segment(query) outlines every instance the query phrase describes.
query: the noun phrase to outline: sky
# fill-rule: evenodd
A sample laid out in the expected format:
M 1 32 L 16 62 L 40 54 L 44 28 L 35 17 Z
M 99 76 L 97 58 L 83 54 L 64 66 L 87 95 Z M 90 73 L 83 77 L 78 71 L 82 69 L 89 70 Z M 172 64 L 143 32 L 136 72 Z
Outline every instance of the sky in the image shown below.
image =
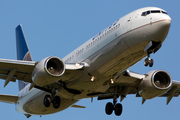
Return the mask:
M 34 61 L 39 61 L 49 56 L 57 56 L 62 58 L 69 53 L 89 39 L 108 26 L 121 17 L 137 9 L 144 7 L 159 7 L 167 11 L 172 20 L 170 30 L 168 35 L 160 50 L 156 54 L 150 55 L 154 60 L 154 66 L 151 68 L 143 66 L 144 59 L 129 69 L 138 73 L 145 74 L 152 70 L 162 69 L 169 72 L 173 80 L 180 80 L 179 76 L 180 66 L 179 62 L 180 56 L 180 37 L 178 36 L 180 33 L 180 17 L 179 13 L 180 9 L 180 0 L 126 0 L 91 0 L 87 1 L 83 0 L 65 0 L 67 1 L 55 0 L 51 1 L 47 0 L 0 0 L 0 58 L 7 59 L 16 59 L 15 29 L 21 23 Z M 173 98 L 169 105 L 166 105 L 166 98 L 155 98 L 151 100 L 147 100 L 142 106 L 141 102 L 141 98 L 136 98 L 135 95 L 127 95 L 127 97 L 122 101 L 123 109 L 122 115 L 118 117 L 113 114 L 109 116 L 105 114 L 105 106 L 107 102 L 112 102 L 112 99 L 99 101 L 95 97 L 92 103 L 90 99 L 84 99 L 75 104 L 86 106 L 86 109 L 70 108 L 55 114 L 40 117 L 38 116 L 33 116 L 28 119 L 39 120 L 47 120 L 51 119 L 68 120 L 74 119 L 77 120 L 94 120 L 98 119 L 109 120 L 109 119 L 116 120 L 129 120 L 133 119 L 144 120 L 156 120 L 160 119 L 167 120 L 171 119 L 174 120 L 178 120 L 180 112 L 180 97 Z M 0 103 L 0 113 L 1 119 L 6 120 L 12 119 L 16 116 L 16 119 L 26 119 L 25 115 L 16 112 L 14 104 Z M 4 84 L 4 80 L 0 80 L 0 94 L 11 94 L 15 95 L 18 94 L 18 87 L 17 83 L 9 83 L 6 88 L 3 88 Z

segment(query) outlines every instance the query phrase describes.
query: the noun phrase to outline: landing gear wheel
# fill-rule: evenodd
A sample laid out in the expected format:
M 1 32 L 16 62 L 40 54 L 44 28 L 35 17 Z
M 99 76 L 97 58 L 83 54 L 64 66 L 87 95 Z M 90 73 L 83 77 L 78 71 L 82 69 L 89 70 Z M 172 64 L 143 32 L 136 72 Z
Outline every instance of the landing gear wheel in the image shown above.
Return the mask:
M 61 101 L 59 96 L 55 96 L 53 100 L 53 107 L 56 109 L 58 109 L 60 105 L 60 101 Z
M 144 62 L 144 65 L 147 67 L 149 63 L 149 61 L 147 57 Z
M 52 99 L 50 95 L 46 95 L 44 98 L 44 101 L 43 102 L 45 107 L 49 107 L 52 101 Z
M 149 62 L 149 67 L 152 67 L 154 63 L 153 59 L 150 59 Z
M 154 63 L 154 60 L 150 58 L 146 58 L 144 62 L 144 64 L 147 68 L 148 64 L 150 68 L 151 67 L 152 67 Z
M 105 111 L 107 115 L 111 115 L 113 111 L 113 107 L 114 107 L 112 103 L 110 102 L 109 101 L 106 105 Z
M 118 103 L 114 105 L 110 102 L 109 101 L 106 105 L 105 111 L 107 115 L 111 115 L 114 109 L 114 111 L 116 116 L 120 116 L 122 114 L 122 110 L 123 110 L 122 104 Z
M 122 108 L 123 110 L 122 105 L 123 104 L 118 103 L 115 105 L 115 109 L 114 112 L 115 110 L 115 115 L 118 116 L 120 116 L 122 113 Z

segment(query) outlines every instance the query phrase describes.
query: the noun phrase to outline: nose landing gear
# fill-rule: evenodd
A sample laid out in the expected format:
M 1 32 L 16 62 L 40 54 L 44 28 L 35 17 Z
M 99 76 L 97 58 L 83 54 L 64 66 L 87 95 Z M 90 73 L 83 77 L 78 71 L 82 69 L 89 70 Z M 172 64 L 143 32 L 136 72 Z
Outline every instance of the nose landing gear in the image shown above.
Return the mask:
M 152 67 L 154 63 L 154 60 L 150 58 L 150 54 L 153 53 L 155 53 L 161 48 L 162 44 L 161 42 L 150 41 L 144 49 L 144 52 L 147 52 L 147 57 L 144 62 L 144 65 L 147 66 L 149 65 L 149 67 Z
M 149 56 L 145 59 L 144 64 L 147 68 L 148 64 L 150 68 L 151 67 L 152 67 L 154 63 L 154 60 L 150 58 L 150 54 L 147 55 Z

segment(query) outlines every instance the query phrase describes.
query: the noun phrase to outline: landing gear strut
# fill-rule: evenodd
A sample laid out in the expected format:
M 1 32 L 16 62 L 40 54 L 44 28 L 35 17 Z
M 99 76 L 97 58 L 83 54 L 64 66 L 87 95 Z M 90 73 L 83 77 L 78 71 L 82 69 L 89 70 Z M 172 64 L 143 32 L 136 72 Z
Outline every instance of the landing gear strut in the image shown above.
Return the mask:
M 106 104 L 105 111 L 107 115 L 111 115 L 114 109 L 114 111 L 116 116 L 120 116 L 122 114 L 122 110 L 123 110 L 122 104 L 118 103 L 116 105 L 117 100 L 115 99 L 114 98 L 113 103 L 109 102 Z
M 147 66 L 149 65 L 149 67 L 152 67 L 154 62 L 153 59 L 150 58 L 150 54 L 153 53 L 155 53 L 161 48 L 162 44 L 161 42 L 151 41 L 150 41 L 144 49 L 144 52 L 147 52 L 147 57 L 144 62 L 144 65 Z

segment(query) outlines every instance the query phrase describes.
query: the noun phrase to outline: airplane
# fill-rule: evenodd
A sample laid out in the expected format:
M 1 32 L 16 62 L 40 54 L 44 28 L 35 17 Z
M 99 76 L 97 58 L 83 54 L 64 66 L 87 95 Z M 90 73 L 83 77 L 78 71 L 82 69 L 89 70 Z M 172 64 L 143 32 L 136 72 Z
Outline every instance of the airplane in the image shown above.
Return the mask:
M 180 93 L 180 82 L 171 79 L 169 73 L 163 70 L 153 70 L 145 74 L 140 74 L 129 70 L 129 68 L 141 60 L 145 58 L 144 65 L 152 68 L 154 61 L 150 56 L 152 53 L 156 53 L 161 47 L 168 34 L 171 23 L 171 18 L 165 10 L 155 7 L 145 7 L 134 11 L 117 20 L 113 23 L 87 41 L 62 59 L 56 56 L 49 56 L 38 62 L 33 61 L 21 24 L 16 27 L 16 36 L 17 60 L 0 59 L 0 79 L 5 79 L 4 88 L 11 82 L 16 82 L 18 79 L 19 91 L 18 95 L 10 95 L 0 94 L 0 101 L 3 102 L 15 104 L 16 111 L 22 113 L 28 118 L 34 115 L 39 115 L 39 116 L 51 114 L 59 112 L 69 107 L 86 108 L 83 106 L 74 104 L 82 99 L 97 97 L 97 100 L 112 99 L 112 102 L 108 102 L 105 107 L 105 111 L 107 115 L 111 115 L 113 111 L 118 116 L 122 115 L 123 108 L 122 104 L 117 102 L 117 100 L 120 96 L 120 102 L 129 94 L 133 94 L 137 97 L 142 97 L 142 104 L 148 99 L 152 99 L 156 97 L 167 97 L 167 105 L 173 97 L 178 97 Z

